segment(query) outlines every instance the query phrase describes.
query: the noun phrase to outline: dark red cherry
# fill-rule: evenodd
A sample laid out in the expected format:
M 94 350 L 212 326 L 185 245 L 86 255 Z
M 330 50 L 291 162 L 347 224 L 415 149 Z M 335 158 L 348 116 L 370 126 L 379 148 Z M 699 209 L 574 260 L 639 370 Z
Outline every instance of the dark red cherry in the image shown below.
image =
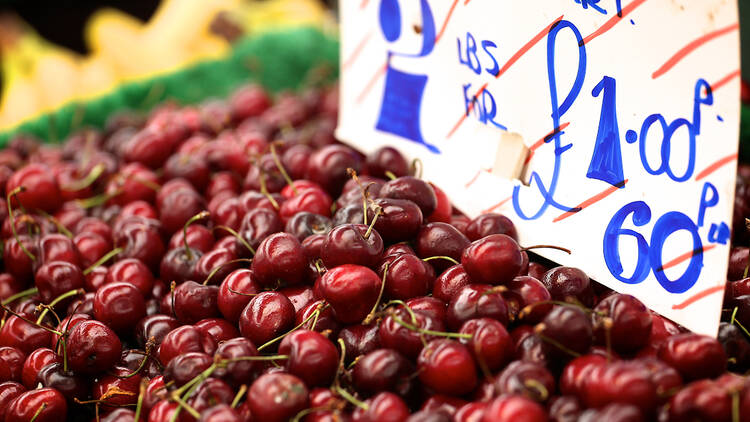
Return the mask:
M 367 155 L 366 160 L 367 167 L 369 174 L 375 177 L 387 178 L 386 171 L 397 177 L 407 176 L 410 172 L 408 163 L 402 154 L 393 147 L 385 146 L 378 149 Z
M 308 237 L 314 235 L 326 235 L 333 228 L 331 220 L 327 217 L 309 212 L 299 212 L 287 220 L 284 231 L 293 235 L 302 242 Z
M 13 197 L 11 202 L 14 207 L 18 207 L 19 203 L 25 208 L 30 210 L 39 209 L 50 213 L 55 211 L 59 207 L 62 202 L 60 191 L 52 172 L 48 167 L 42 164 L 28 164 L 15 172 L 8 180 L 6 186 L 6 192 L 11 193 L 15 188 L 23 187 L 23 190 L 19 192 Z
M 546 272 L 540 281 L 547 287 L 553 299 L 560 301 L 576 301 L 588 306 L 593 306 L 594 296 L 589 277 L 581 270 L 573 267 L 556 267 Z
M 302 380 L 290 374 L 282 373 L 273 373 L 260 376 L 250 387 L 247 394 L 247 401 L 253 416 L 259 420 L 270 422 L 283 422 L 292 418 L 308 406 L 308 390 Z
M 52 388 L 43 388 L 24 392 L 11 401 L 5 411 L 5 422 L 25 422 L 29 421 L 40 422 L 55 422 L 66 418 L 68 409 L 65 397 L 58 391 Z
M 470 284 L 460 289 L 454 296 L 448 305 L 446 322 L 449 328 L 453 330 L 458 330 L 462 324 L 471 319 L 486 317 L 494 319 L 501 323 L 504 326 L 508 324 L 508 308 L 506 303 L 499 291 L 494 291 L 492 286 L 483 284 Z
M 13 347 L 4 346 L 0 348 L 0 382 L 11 381 L 21 381 L 22 370 L 26 357 L 26 355 L 20 350 Z
M 379 348 L 380 346 L 377 324 L 367 325 L 356 324 L 348 326 L 342 329 L 339 333 L 338 338 L 344 341 L 347 362 L 351 362 L 359 356 L 367 354 Z
M 481 422 L 510 422 L 514 421 L 535 422 L 546 422 L 548 418 L 544 408 L 534 401 L 523 396 L 517 395 L 503 395 L 491 401 L 485 410 Z
M 19 234 L 18 237 L 12 237 L 5 240 L 3 251 L 3 261 L 5 265 L 5 270 L 21 282 L 26 282 L 33 279 L 34 271 L 34 264 L 38 250 L 35 239 L 27 235 Z M 26 255 L 27 250 L 34 259 Z
M 53 388 L 63 394 L 67 399 L 71 401 L 75 398 L 85 397 L 89 395 L 90 387 L 90 381 L 70 371 L 64 371 L 62 363 L 57 362 L 48 365 L 41 369 L 38 374 L 37 380 L 44 387 Z
M 607 297 L 597 304 L 592 315 L 594 319 L 596 341 L 601 345 L 606 345 L 608 340 L 612 348 L 619 353 L 631 353 L 636 351 L 647 344 L 651 332 L 652 318 L 650 312 L 639 300 L 632 296 L 620 294 L 614 294 Z
M 730 370 L 736 370 L 745 367 L 750 361 L 750 344 L 740 329 L 735 325 L 724 322 L 720 323 L 717 340 L 721 343 L 727 357 Z
M 19 383 L 9 381 L 0 383 L 0 419 L 4 420 L 9 404 L 17 397 L 26 391 L 27 389 Z
M 498 394 L 518 394 L 542 403 L 547 401 L 555 391 L 556 385 L 555 379 L 546 367 L 540 363 L 517 360 L 509 364 L 498 376 L 495 381 L 495 387 Z
M 447 313 L 447 304 L 441 300 L 428 296 L 423 296 L 410 299 L 405 303 L 411 310 L 423 313 L 443 323 L 446 319 Z
M 453 297 L 461 288 L 471 283 L 471 281 L 468 276 L 462 265 L 458 264 L 448 268 L 439 275 L 435 280 L 433 287 L 433 296 L 447 303 L 450 302 Z
M 544 317 L 552 308 L 552 304 L 548 303 L 551 299 L 551 295 L 544 285 L 538 280 L 532 277 L 523 275 L 516 277 L 505 285 L 506 289 L 502 294 L 508 305 L 510 313 L 513 319 L 519 319 L 524 322 L 529 323 L 536 323 L 541 321 Z
M 502 234 L 507 235 L 517 241 L 518 237 L 514 224 L 510 219 L 500 214 L 491 213 L 482 214 L 471 220 L 466 229 L 465 233 L 470 240 L 475 241 L 487 236 L 494 234 Z
M 221 403 L 213 406 L 204 411 L 201 415 L 199 422 L 242 422 L 243 420 L 238 411 L 233 408 L 228 404 Z
M 295 215 L 301 212 L 308 212 L 326 217 L 330 217 L 331 213 L 331 206 L 333 202 L 331 198 L 326 192 L 321 189 L 311 189 L 299 190 L 298 193 L 292 197 L 287 199 L 281 206 L 279 210 L 279 214 L 282 220 L 286 223 Z
M 659 348 L 658 357 L 665 362 L 679 371 L 682 376 L 687 380 L 716 377 L 724 371 L 726 366 L 726 356 L 719 340 L 707 336 L 693 333 L 685 333 L 672 336 Z
M 232 112 L 233 118 L 237 121 L 243 120 L 250 117 L 258 116 L 271 106 L 271 100 L 262 86 L 255 84 L 250 84 L 239 89 L 233 94 L 229 102 Z
M 226 368 L 219 369 L 216 373 L 231 384 L 236 385 L 246 384 L 251 382 L 258 368 L 257 363 L 249 360 L 237 360 L 228 362 Z M 255 346 L 250 340 L 243 337 L 239 337 L 222 342 L 218 347 L 215 354 L 218 357 L 229 360 L 250 357 L 259 355 Z
M 173 311 L 177 320 L 184 324 L 190 324 L 206 318 L 212 318 L 219 315 L 217 300 L 219 290 L 218 286 L 209 286 L 200 284 L 193 281 L 186 281 L 175 288 L 173 293 L 174 299 Z
M 0 346 L 8 346 L 16 348 L 28 355 L 35 350 L 42 347 L 46 347 L 49 343 L 51 336 L 50 332 L 38 326 L 29 323 L 16 316 L 10 316 L 5 320 L 5 324 L 0 329 Z
M 187 244 L 189 248 L 205 253 L 211 250 L 214 244 L 214 238 L 212 232 L 204 226 L 197 224 L 193 224 L 187 227 Z M 169 250 L 185 246 L 185 230 L 181 230 L 174 233 L 171 238 L 168 246 Z
M 341 323 L 334 317 L 332 309 L 326 305 L 324 300 L 317 300 L 310 303 L 296 312 L 295 319 L 295 326 L 300 326 L 301 328 L 329 333 L 333 338 L 337 335 L 341 328 Z
M 347 170 L 350 168 L 359 173 L 362 167 L 362 160 L 357 152 L 348 147 L 341 145 L 330 145 L 322 148 L 313 153 L 309 160 L 305 178 L 318 184 L 330 194 L 334 196 L 338 195 L 349 178 Z
M 118 261 L 111 265 L 107 271 L 105 282 L 108 284 L 118 282 L 124 282 L 132 284 L 141 292 L 144 297 L 150 297 L 154 282 L 154 278 L 151 272 L 140 260 L 130 258 Z
M 514 351 L 514 347 L 513 340 L 504 326 L 496 320 L 488 318 L 479 318 L 466 321 L 462 326 L 459 333 L 471 335 L 470 339 L 461 339 L 461 342 L 467 345 L 469 349 L 473 354 L 480 368 L 484 366 L 491 371 L 495 371 L 501 368 L 513 357 Z
M 115 245 L 123 249 L 120 256 L 126 258 L 135 258 L 140 260 L 145 264 L 153 271 L 157 269 L 164 253 L 165 249 L 159 229 L 160 225 L 158 221 L 145 219 L 138 217 L 129 217 L 123 221 L 121 225 L 114 230 L 115 236 Z
M 236 261 L 237 257 L 232 250 L 224 248 L 217 247 L 201 256 L 196 263 L 193 269 L 193 279 L 203 283 L 219 285 L 228 274 L 240 267 L 240 262 Z
M 420 258 L 427 258 L 439 256 L 446 256 L 460 262 L 463 251 L 471 244 L 468 238 L 450 224 L 437 222 L 425 225 L 421 228 L 417 236 L 415 249 L 417 254 Z M 451 261 L 443 259 L 434 259 L 429 262 L 435 268 L 436 272 L 442 272 L 453 264 Z
M 461 263 L 472 281 L 478 283 L 498 285 L 508 283 L 520 273 L 522 266 L 522 257 L 520 247 L 511 237 L 503 234 L 493 234 L 475 241 L 462 252 Z
M 592 368 L 584 382 L 581 397 L 583 402 L 590 407 L 602 407 L 608 404 L 616 402 L 635 405 L 645 414 L 649 414 L 654 408 L 657 402 L 656 388 L 645 365 L 637 361 L 617 361 L 607 364 L 601 364 Z
M 109 252 L 112 248 L 111 243 L 99 235 L 91 232 L 86 232 L 75 235 L 73 241 L 78 252 L 77 254 L 79 263 L 83 268 L 87 268 L 95 264 Z
M 361 203 L 354 203 L 356 204 L 347 205 L 337 209 L 332 218 L 332 226 L 334 227 L 345 224 L 360 224 L 364 222 L 364 210 Z
M 129 332 L 137 323 L 142 318 L 146 315 L 145 302 L 142 294 L 136 287 L 129 283 L 121 282 L 103 285 L 96 293 L 94 300 L 94 315 L 96 319 L 105 323 L 117 332 Z
M 24 284 L 8 273 L 0 273 L 0 300 L 3 300 L 23 290 Z
M 62 261 L 53 261 L 43 265 L 37 270 L 35 280 L 41 300 L 45 303 L 49 303 L 59 296 L 67 292 L 78 289 L 84 288 L 84 277 L 80 268 L 68 262 Z M 59 305 L 64 308 L 72 299 L 70 297 Z
M 545 343 L 545 350 L 548 355 L 562 358 L 570 358 L 572 354 L 583 354 L 590 348 L 593 336 L 593 330 L 590 318 L 585 312 L 574 306 L 555 306 L 535 328 L 535 332 Z
M 158 184 L 158 180 L 155 174 L 150 170 L 138 163 L 130 163 L 124 167 L 115 175 L 111 178 L 107 184 L 105 192 L 111 196 L 110 203 L 122 206 L 137 200 L 143 200 L 151 203 L 155 199 L 156 193 L 154 189 Z
M 164 376 L 165 382 L 174 381 L 175 385 L 179 387 L 183 385 L 197 376 L 209 367 L 213 362 L 213 358 L 205 353 L 195 352 L 187 352 L 176 356 L 167 364 L 164 370 Z
M 274 233 L 279 232 L 283 230 L 283 225 L 278 213 L 271 209 L 261 208 L 252 208 L 243 217 L 239 234 L 252 248 L 257 249 L 262 240 Z M 239 242 L 238 247 L 245 249 L 244 243 Z
M 403 176 L 385 183 L 380 191 L 380 196 L 384 198 L 403 199 L 412 201 L 420 208 L 423 216 L 429 216 L 433 213 L 437 206 L 437 198 L 433 189 L 428 183 L 412 176 Z
M 410 414 L 409 410 L 405 402 L 398 395 L 388 392 L 382 392 L 364 402 L 368 408 L 357 407 L 352 416 L 352 420 L 356 422 L 395 421 L 406 421 Z
M 322 246 L 321 257 L 326 267 L 331 268 L 345 264 L 352 264 L 364 266 L 371 268 L 377 268 L 383 253 L 384 247 L 383 241 L 377 231 L 361 224 L 350 224 L 348 225 L 341 225 L 334 228 L 329 232 Z
M 333 380 L 338 368 L 339 354 L 333 343 L 318 332 L 306 330 L 297 330 L 284 337 L 278 348 L 279 354 L 290 356 L 285 361 L 285 367 L 287 371 L 303 380 L 308 387 L 329 385 Z
M 419 231 L 423 221 L 423 214 L 417 204 L 409 200 L 403 199 L 381 198 L 374 201 L 381 213 L 375 223 L 374 227 L 387 243 L 392 243 L 414 239 Z M 371 222 L 374 219 L 375 213 L 371 208 L 368 211 L 368 218 Z
M 210 179 L 210 169 L 203 157 L 197 154 L 179 153 L 175 153 L 169 157 L 164 165 L 164 180 L 170 180 L 180 178 L 187 180 L 197 191 L 202 192 L 208 184 Z
M 445 339 L 437 339 L 429 342 L 421 351 L 417 361 L 419 377 L 423 384 L 437 393 L 458 396 L 466 394 L 474 390 L 478 381 L 476 373 L 477 369 L 470 351 L 466 346 L 456 341 Z
M 416 311 L 409 312 L 405 309 L 400 307 L 395 309 L 391 309 L 386 317 L 381 321 L 378 334 L 382 346 L 393 349 L 410 359 L 415 359 L 424 346 L 424 342 L 436 338 L 435 336 L 420 333 L 417 329 L 434 331 L 439 332 L 446 331 L 442 322 L 424 313 Z
M 204 254 L 197 250 L 187 249 L 181 246 L 174 249 L 169 250 L 163 257 L 161 261 L 159 274 L 162 279 L 167 280 L 170 284 L 173 280 L 177 285 L 193 278 L 197 262 Z
M 287 233 L 276 233 L 266 238 L 260 243 L 253 260 L 251 268 L 259 283 L 264 286 L 275 286 L 280 281 L 291 285 L 303 283 L 307 278 L 308 272 L 308 263 L 303 249 L 296 237 Z
M 32 389 L 36 387 L 38 383 L 37 377 L 40 370 L 50 364 L 61 361 L 56 353 L 52 349 L 44 348 L 39 348 L 28 355 L 23 364 L 21 377 L 23 385 L 28 389 Z
M 215 340 L 192 326 L 186 325 L 177 328 L 169 332 L 164 338 L 159 347 L 158 352 L 159 361 L 164 365 L 168 364 L 172 359 L 182 353 L 191 352 L 198 352 L 211 355 L 215 352 L 217 346 Z
M 294 308 L 291 302 L 283 295 L 277 292 L 263 292 L 254 296 L 245 308 L 240 316 L 239 323 L 240 330 L 243 336 L 251 340 L 254 344 L 261 345 L 283 333 L 289 330 L 294 326 L 295 316 Z
M 331 305 L 336 319 L 345 324 L 360 323 L 370 312 L 378 299 L 382 281 L 375 272 L 364 266 L 345 264 L 331 269 L 323 275 L 320 281 L 320 291 L 325 301 Z
M 395 299 L 405 300 L 427 294 L 431 289 L 435 276 L 434 270 L 430 265 L 414 255 L 404 254 L 395 259 L 387 268 L 387 273 L 385 279 L 385 291 L 388 296 Z
M 166 315 L 158 314 L 145 317 L 138 322 L 135 329 L 135 336 L 138 343 L 141 347 L 145 347 L 148 341 L 152 340 L 155 346 L 159 346 L 169 332 L 175 329 L 179 326 L 179 322 L 174 318 Z
M 219 288 L 217 299 L 217 305 L 222 315 L 230 321 L 234 323 L 239 322 L 240 315 L 253 296 L 261 291 L 261 288 L 252 272 L 247 269 L 238 269 L 229 274 L 224 280 Z
M 68 333 L 78 324 L 83 321 L 92 319 L 91 315 L 82 313 L 73 313 L 61 320 L 56 329 L 63 337 L 67 337 Z M 54 350 L 58 351 L 62 351 L 61 335 L 59 336 L 53 332 L 49 346 Z
M 414 365 L 395 350 L 383 348 L 372 351 L 358 359 L 352 371 L 352 381 L 357 390 L 367 395 L 377 394 L 384 391 L 388 391 L 403 395 L 407 394 L 412 387 L 411 377 L 414 373 Z
M 69 365 L 72 370 L 85 374 L 92 374 L 104 371 L 110 368 L 119 360 L 122 347 L 121 341 L 113 331 L 100 321 L 88 320 L 76 325 L 70 332 L 66 343 Z
M 80 262 L 79 255 L 73 241 L 64 235 L 56 233 L 52 233 L 43 236 L 39 241 L 38 249 L 39 253 L 39 259 L 40 263 L 48 263 L 54 261 L 64 261 L 80 267 Z

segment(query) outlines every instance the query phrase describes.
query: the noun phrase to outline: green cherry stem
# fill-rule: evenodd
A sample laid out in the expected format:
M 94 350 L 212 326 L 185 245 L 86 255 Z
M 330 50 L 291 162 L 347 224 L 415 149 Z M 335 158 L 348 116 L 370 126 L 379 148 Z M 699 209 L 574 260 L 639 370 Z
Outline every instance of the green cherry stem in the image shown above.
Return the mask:
M 34 295 L 34 294 L 38 293 L 38 288 L 34 287 L 33 288 L 27 289 L 13 295 L 0 302 L 3 306 L 11 303 L 19 299 Z
M 102 265 L 115 256 L 123 251 L 125 249 L 119 247 L 110 251 L 90 266 L 83 271 L 83 275 L 87 275 L 91 273 L 97 267 Z

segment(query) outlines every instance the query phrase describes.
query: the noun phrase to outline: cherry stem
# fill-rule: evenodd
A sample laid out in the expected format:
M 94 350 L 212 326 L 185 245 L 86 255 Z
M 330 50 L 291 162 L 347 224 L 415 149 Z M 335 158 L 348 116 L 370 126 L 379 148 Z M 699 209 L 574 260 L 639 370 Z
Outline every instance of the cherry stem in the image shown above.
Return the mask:
M 118 190 L 111 193 L 106 193 L 98 195 L 83 199 L 76 199 L 77 204 L 82 208 L 86 209 L 95 207 L 103 204 L 110 199 L 115 197 L 122 193 L 122 190 Z
M 729 324 L 732 325 L 734 324 L 736 315 L 738 311 L 738 307 L 736 306 L 735 306 L 732 312 L 732 313 Z
M 390 179 L 390 180 L 394 180 L 398 178 L 397 177 L 395 174 L 388 170 L 387 169 L 384 173 L 384 175 Z
M 42 311 L 47 311 L 51 313 L 57 322 L 57 326 L 58 325 L 62 322 L 58 314 L 54 311 L 50 305 L 46 304 L 41 304 L 37 305 L 36 310 L 37 312 Z
M 218 367 L 218 363 L 214 363 L 206 369 L 181 387 L 174 391 L 174 394 L 179 396 L 186 392 L 191 392 L 193 391 L 192 387 L 196 386 L 198 384 L 209 377 Z
M 554 346 L 560 350 L 566 353 L 575 358 L 581 356 L 580 353 L 574 351 L 568 348 L 557 341 L 545 335 L 541 334 L 541 332 L 545 327 L 543 323 L 539 323 L 534 329 L 534 333 L 542 340 Z
M 419 327 L 406 322 L 401 319 L 396 315 L 392 313 L 391 317 L 395 320 L 394 321 L 408 329 L 417 332 L 421 334 L 442 337 L 450 338 L 469 339 L 474 338 L 472 334 L 457 333 L 437 331 L 425 329 Z
M 304 326 L 308 322 L 314 317 L 316 317 L 324 308 L 323 304 L 319 304 L 316 309 L 306 318 L 299 324 L 287 332 L 265 343 L 256 349 L 260 351 L 277 342 L 281 340 L 289 334 Z M 329 305 L 325 305 L 326 307 Z
M 369 237 L 371 234 L 375 224 L 378 218 L 382 213 L 382 209 L 381 207 L 377 207 L 372 221 L 368 227 L 368 228 L 364 236 L 365 239 L 369 239 Z
M 6 312 L 18 318 L 27 323 L 38 327 L 46 331 L 50 332 L 59 336 L 62 336 L 62 333 L 31 320 L 17 313 L 3 304 L 0 308 Z
M 142 371 L 146 364 L 149 359 L 151 359 L 151 354 L 150 354 L 152 350 L 155 345 L 155 338 L 151 337 L 147 342 L 145 348 L 146 346 L 146 351 L 144 354 L 144 356 L 139 365 L 134 371 L 124 376 L 116 377 L 122 379 L 127 379 L 132 377 L 136 375 Z
M 405 302 L 401 300 L 395 299 L 396 300 L 392 300 L 386 304 L 386 308 L 387 307 L 391 305 L 399 305 L 403 307 L 410 316 L 413 324 L 416 324 L 417 322 L 416 316 L 414 312 Z
M 110 251 L 90 266 L 83 271 L 83 275 L 87 275 L 91 273 L 95 269 L 100 266 L 101 266 L 115 256 L 125 249 L 119 247 Z
M 613 324 L 613 320 L 609 317 L 602 318 L 602 323 L 604 327 L 605 333 L 605 341 L 607 353 L 607 363 L 610 363 L 611 359 L 612 352 L 611 331 Z
M 362 185 L 357 175 L 356 171 L 352 168 L 347 168 L 347 174 L 354 180 L 357 185 L 359 190 L 362 197 L 363 209 L 363 224 L 368 225 L 367 206 L 368 194 L 367 190 L 370 185 L 365 189 L 363 189 Z
M 174 412 L 176 413 L 178 412 L 180 408 L 184 408 L 190 415 L 197 419 L 201 416 L 199 412 L 191 406 L 185 401 L 177 395 L 172 395 L 172 397 L 171 397 L 174 401 L 178 403 L 178 407 L 176 411 Z
M 577 308 L 588 314 L 594 313 L 594 311 L 580 304 L 563 301 L 551 300 L 541 301 L 535 302 L 526 306 L 522 308 L 518 315 L 520 319 L 528 315 L 532 311 L 534 307 L 549 304 L 563 306 L 568 306 Z
M 233 408 L 237 408 L 237 405 L 238 407 L 240 401 L 246 392 L 248 388 L 247 385 L 243 384 L 244 385 L 241 385 L 230 406 Z
M 434 260 L 441 259 L 446 260 L 454 264 L 455 265 L 459 265 L 460 263 L 455 259 L 451 257 L 447 256 L 433 256 L 431 257 L 423 258 L 423 261 L 428 262 Z
M 149 180 L 137 177 L 132 177 L 131 180 L 132 180 L 155 191 L 155 192 L 159 192 L 161 188 L 161 186 L 156 183 Z
M 240 262 L 252 262 L 252 259 L 243 258 L 239 258 L 237 259 L 231 260 L 223 263 L 213 268 L 207 277 L 202 284 L 205 286 L 217 272 L 227 265 Z
M 28 250 L 24 244 L 19 238 L 15 227 L 15 223 L 13 211 L 11 204 L 12 200 L 17 194 L 25 191 L 27 189 L 23 186 L 19 186 L 8 193 L 6 199 L 10 224 L 13 235 L 22 250 L 32 261 L 36 262 L 36 257 Z
M 292 190 L 295 196 L 299 194 L 298 190 L 294 185 L 293 181 L 287 172 L 280 160 L 277 153 L 276 154 L 275 144 L 281 141 L 275 141 L 270 144 L 270 152 L 272 156 L 274 162 L 288 185 Z
M 71 240 L 74 236 L 72 232 L 71 232 L 61 223 L 53 216 L 46 212 L 42 210 L 37 211 L 41 214 L 55 225 L 59 232 Z
M 382 299 L 384 291 L 389 267 L 389 263 L 386 263 L 384 269 L 380 289 L 378 297 L 371 310 L 362 322 L 363 325 L 369 325 L 375 317 L 377 309 Z
M 333 383 L 332 385 L 337 386 L 339 385 L 339 381 L 340 375 L 345 369 L 345 365 L 346 347 L 342 338 L 338 338 L 337 342 L 340 348 L 341 352 L 339 362 Z
M 741 422 L 740 404 L 740 400 L 739 391 L 733 391 L 731 394 L 732 416 L 732 422 Z
M 369 406 L 365 402 L 361 401 L 356 398 L 343 388 L 339 386 L 333 386 L 333 390 L 343 398 L 357 407 L 361 408 L 364 410 L 369 410 Z
M 70 297 L 85 293 L 84 289 L 75 289 L 64 293 L 54 299 L 46 306 L 37 319 L 36 324 L 40 325 L 47 313 L 52 308 L 62 301 Z
M 39 416 L 43 410 L 47 407 L 47 403 L 45 402 L 43 402 L 32 417 L 29 422 L 34 422 Z
M 228 289 L 231 293 L 240 295 L 245 296 L 253 297 L 258 295 L 258 293 L 254 293 L 252 294 L 240 292 L 235 290 L 230 287 Z
M 412 160 L 411 167 L 412 171 L 417 178 L 421 179 L 423 174 L 423 162 L 418 158 L 414 158 L 416 159 Z M 417 168 L 418 166 L 418 170 L 417 172 Z
M 228 232 L 234 237 L 242 243 L 254 256 L 256 252 L 254 248 L 235 230 L 230 227 L 222 225 L 214 227 L 214 230 L 220 229 L 224 230 Z
M 34 287 L 22 291 L 11 296 L 0 302 L 3 306 L 7 305 L 19 299 L 34 295 L 34 294 L 38 293 L 38 288 Z
M 176 318 L 175 305 L 175 296 L 174 292 L 176 287 L 176 283 L 173 279 L 170 284 L 170 294 L 171 308 L 171 312 L 173 317 Z
M 554 245 L 534 245 L 532 246 L 520 248 L 520 251 L 527 251 L 535 249 L 552 249 L 559 250 L 565 252 L 570 255 L 571 254 L 572 254 L 571 250 L 570 250 L 566 248 Z
M 83 178 L 75 181 L 67 185 L 60 187 L 67 191 L 74 192 L 79 191 L 88 187 L 95 182 L 104 171 L 106 167 L 103 163 L 99 163 L 91 169 L 89 173 Z
M 260 173 L 259 180 L 261 192 L 269 201 L 276 210 L 281 209 L 278 203 L 268 191 L 267 188 L 265 178 L 266 176 L 264 170 L 260 166 L 260 165 L 256 163 Z
M 60 343 L 62 347 L 63 351 L 63 371 L 66 372 L 68 371 L 68 364 L 67 349 L 67 345 L 66 340 L 64 335 L 62 335 L 58 338 L 60 338 Z
M 207 211 L 203 211 L 193 216 L 184 224 L 183 229 L 183 243 L 186 254 L 189 261 L 192 261 L 193 255 L 191 250 L 188 244 L 188 239 L 187 230 L 190 225 L 195 222 L 207 217 L 211 214 Z
M 145 378 L 141 380 L 139 390 L 139 394 L 135 411 L 134 422 L 140 422 L 140 415 L 142 410 L 143 404 L 143 400 L 145 396 L 146 390 L 148 382 Z
M 533 379 L 526 379 L 524 382 L 524 386 L 531 389 L 536 390 L 540 394 L 540 398 L 543 403 L 548 399 L 549 395 L 549 391 L 542 383 L 537 380 Z
M 738 321 L 740 320 L 735 320 L 734 323 L 735 324 L 743 331 L 748 338 L 750 338 L 750 332 Z

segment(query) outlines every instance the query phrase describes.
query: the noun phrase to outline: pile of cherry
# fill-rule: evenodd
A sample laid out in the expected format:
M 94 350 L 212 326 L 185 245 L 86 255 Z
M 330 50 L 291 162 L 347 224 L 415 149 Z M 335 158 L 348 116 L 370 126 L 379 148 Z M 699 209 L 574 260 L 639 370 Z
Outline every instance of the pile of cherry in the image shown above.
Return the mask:
M 594 282 L 580 269 L 550 266 L 518 244 L 514 224 L 498 213 L 470 219 L 455 210 L 441 189 L 420 179 L 418 162 L 410 164 L 393 148 L 380 148 L 367 156 L 336 142 L 333 136 L 337 112 L 336 88 L 311 89 L 298 95 L 283 94 L 274 100 L 259 86 L 246 86 L 229 98 L 186 107 L 164 104 L 145 117 L 126 112 L 111 118 L 104 130 L 82 129 L 61 144 L 42 144 L 29 137 L 17 136 L 0 154 L 0 182 L 8 207 L 0 207 L 3 265 L 0 277 L 0 422 L 89 421 L 414 421 L 750 421 L 750 384 L 740 375 L 750 368 L 750 347 L 744 326 L 750 326 L 750 279 L 745 279 L 749 248 L 734 248 L 727 302 L 719 340 L 687 332 L 630 296 L 617 294 Z M 747 244 L 743 218 L 750 213 L 750 184 L 740 171 L 735 244 Z

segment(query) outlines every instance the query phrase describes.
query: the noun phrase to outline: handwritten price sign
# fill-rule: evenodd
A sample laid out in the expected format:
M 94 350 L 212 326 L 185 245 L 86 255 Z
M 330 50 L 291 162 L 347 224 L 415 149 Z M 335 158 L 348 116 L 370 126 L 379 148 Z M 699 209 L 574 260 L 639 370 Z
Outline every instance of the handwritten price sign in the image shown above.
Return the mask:
M 573 250 L 572 256 L 548 249 L 540 253 L 558 263 L 580 267 L 598 281 L 618 291 L 635 295 L 651 308 L 697 332 L 716 336 L 727 267 L 739 131 L 739 45 L 737 5 L 729 0 L 549 0 L 541 3 L 504 0 L 341 0 L 341 74 L 339 137 L 368 152 L 386 144 L 395 146 L 425 162 L 425 176 L 445 189 L 460 209 L 472 216 L 487 212 L 501 212 L 515 221 L 523 245 L 552 243 Z

